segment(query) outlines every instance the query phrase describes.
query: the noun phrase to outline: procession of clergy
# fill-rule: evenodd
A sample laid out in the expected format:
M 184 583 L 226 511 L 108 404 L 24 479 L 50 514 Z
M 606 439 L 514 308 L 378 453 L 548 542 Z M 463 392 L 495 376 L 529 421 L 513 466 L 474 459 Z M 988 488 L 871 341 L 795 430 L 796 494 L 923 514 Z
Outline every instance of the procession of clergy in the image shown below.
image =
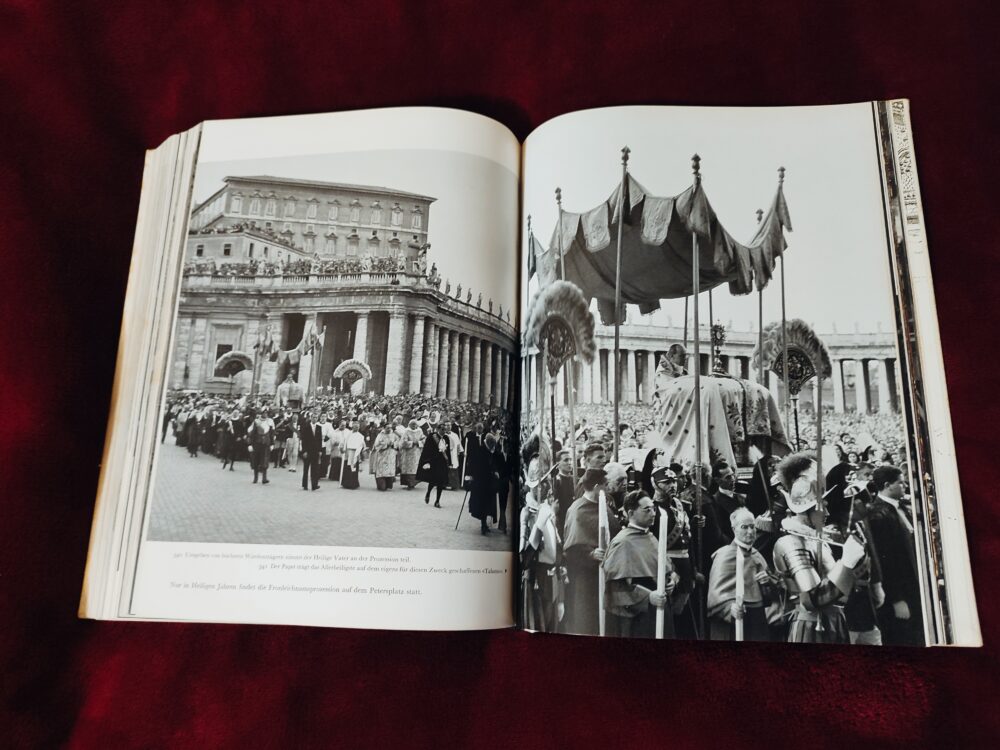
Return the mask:
M 835 466 L 826 476 L 826 491 L 819 495 L 815 453 L 795 453 L 780 460 L 760 457 L 749 480 L 738 484 L 734 469 L 721 460 L 703 471 L 701 513 L 697 512 L 692 468 L 668 462 L 654 449 L 640 471 L 608 460 L 610 446 L 599 441 L 587 444 L 579 470 L 575 472 L 570 452 L 539 442 L 537 431 L 522 448 L 523 488 L 520 533 L 523 626 L 539 631 L 617 636 L 903 645 L 921 645 L 924 639 L 912 525 L 908 517 L 905 476 L 895 465 Z M 657 632 L 657 611 L 664 612 Z
M 223 470 L 234 471 L 237 461 L 248 460 L 255 484 L 269 485 L 268 470 L 301 471 L 301 489 L 317 491 L 323 481 L 347 490 L 359 489 L 366 468 L 379 492 L 392 490 L 397 480 L 409 491 L 426 482 L 425 503 L 439 509 L 444 489 L 467 491 L 468 512 L 479 521 L 481 533 L 507 532 L 506 513 L 513 466 L 505 415 L 500 409 L 477 405 L 430 402 L 409 397 L 343 397 L 303 402 L 300 388 L 289 379 L 279 389 L 272 403 L 227 400 L 198 394 L 179 394 L 169 399 L 163 425 L 163 438 L 172 424 L 177 445 L 187 447 L 190 457 L 197 457 L 200 450 L 220 458 Z M 440 409 L 450 407 L 465 423 L 465 429 Z

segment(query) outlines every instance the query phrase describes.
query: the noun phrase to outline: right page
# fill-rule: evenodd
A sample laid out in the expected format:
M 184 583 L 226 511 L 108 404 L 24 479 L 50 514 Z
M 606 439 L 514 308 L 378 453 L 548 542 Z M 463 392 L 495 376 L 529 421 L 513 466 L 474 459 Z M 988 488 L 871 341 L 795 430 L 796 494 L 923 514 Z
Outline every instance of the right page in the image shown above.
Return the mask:
M 534 130 L 524 145 L 523 170 L 521 462 L 519 622 L 526 630 L 603 636 L 897 645 L 981 645 L 965 532 L 907 101 L 818 107 L 776 108 L 621 107 L 572 113 Z

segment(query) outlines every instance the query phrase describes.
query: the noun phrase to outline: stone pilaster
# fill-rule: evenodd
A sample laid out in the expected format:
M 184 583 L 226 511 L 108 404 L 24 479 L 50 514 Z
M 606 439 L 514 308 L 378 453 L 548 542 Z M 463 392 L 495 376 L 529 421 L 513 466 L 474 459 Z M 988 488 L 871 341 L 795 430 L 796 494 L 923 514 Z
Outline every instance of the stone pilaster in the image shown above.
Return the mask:
M 448 384 L 448 367 L 450 348 L 450 332 L 442 327 L 439 330 L 440 341 L 438 359 L 437 398 L 447 398 Z
M 459 380 L 458 399 L 466 403 L 469 399 L 470 363 L 470 336 L 466 334 L 460 334 L 460 341 Z
M 389 395 L 397 395 L 406 391 L 406 385 L 403 380 L 405 370 L 404 365 L 407 354 L 405 350 L 406 326 L 406 313 L 393 311 L 389 316 L 388 343 L 386 358 L 385 383 L 384 394 Z
M 422 368 L 424 361 L 424 344 L 425 318 L 419 314 L 414 317 L 413 324 L 413 334 L 410 358 L 410 368 L 408 388 L 408 393 L 419 394 L 422 390 Z
M 459 368 L 458 363 L 459 353 L 459 335 L 457 331 L 449 331 L 449 356 L 447 386 L 447 398 L 453 400 L 458 398 L 458 376 Z
M 368 312 L 359 312 L 357 315 L 353 354 L 353 358 L 368 363 L 368 353 L 367 349 L 368 337 L 368 328 L 369 316 Z M 352 386 L 351 391 L 355 394 L 363 392 L 366 384 L 364 379 L 358 379 Z

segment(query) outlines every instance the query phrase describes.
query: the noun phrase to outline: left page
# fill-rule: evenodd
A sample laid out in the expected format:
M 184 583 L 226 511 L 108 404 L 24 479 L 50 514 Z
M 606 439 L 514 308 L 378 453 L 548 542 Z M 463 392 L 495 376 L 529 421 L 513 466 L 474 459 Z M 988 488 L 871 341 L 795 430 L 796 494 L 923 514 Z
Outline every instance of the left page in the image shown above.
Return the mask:
M 482 116 L 442 109 L 407 108 L 204 123 L 190 184 L 190 207 L 151 296 L 168 312 L 161 318 L 140 317 L 154 350 L 131 379 L 139 381 L 125 425 L 113 413 L 108 438 L 129 434 L 128 466 L 101 494 L 116 495 L 113 532 L 94 524 L 103 563 L 90 562 L 81 615 L 105 619 L 158 619 L 398 629 L 462 630 L 512 627 L 512 547 L 506 531 L 517 337 L 515 327 L 519 143 L 506 128 Z M 104 585 L 100 597 L 92 596 L 97 576 Z M 136 255 L 150 250 L 137 235 Z M 131 358 L 123 335 L 121 361 Z

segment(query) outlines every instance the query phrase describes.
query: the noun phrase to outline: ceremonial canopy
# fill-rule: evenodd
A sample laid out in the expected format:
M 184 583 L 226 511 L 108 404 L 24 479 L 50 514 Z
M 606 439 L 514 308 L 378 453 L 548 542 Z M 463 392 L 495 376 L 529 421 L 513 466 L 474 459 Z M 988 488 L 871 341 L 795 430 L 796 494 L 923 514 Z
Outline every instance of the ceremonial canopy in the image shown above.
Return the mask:
M 701 377 L 701 436 L 700 447 L 697 439 L 698 429 L 695 413 L 696 405 L 694 376 L 663 378 L 657 376 L 656 388 L 655 421 L 661 438 L 665 459 L 689 466 L 698 461 L 707 466 L 722 458 L 732 467 L 751 465 L 748 449 L 753 444 L 765 454 L 784 456 L 792 450 L 783 428 L 777 404 L 773 396 L 763 385 L 730 377 Z
M 782 229 L 791 230 L 791 222 L 780 182 L 771 206 L 748 245 L 735 241 L 719 220 L 699 182 L 673 198 L 652 195 L 629 174 L 625 183 L 621 252 L 621 302 L 638 305 L 643 314 L 659 309 L 659 300 L 689 296 L 695 292 L 692 271 L 695 236 L 699 255 L 699 286 L 701 292 L 727 283 L 732 294 L 744 294 L 767 285 L 772 276 L 776 260 L 786 248 Z M 620 184 L 606 201 L 584 213 L 562 212 L 561 226 L 556 227 L 547 251 L 532 241 L 541 285 L 563 276 L 559 254 L 562 247 L 566 280 L 578 285 L 587 298 L 596 298 L 603 323 L 616 323 L 614 312 Z M 619 314 L 617 322 L 623 322 L 623 315 Z

